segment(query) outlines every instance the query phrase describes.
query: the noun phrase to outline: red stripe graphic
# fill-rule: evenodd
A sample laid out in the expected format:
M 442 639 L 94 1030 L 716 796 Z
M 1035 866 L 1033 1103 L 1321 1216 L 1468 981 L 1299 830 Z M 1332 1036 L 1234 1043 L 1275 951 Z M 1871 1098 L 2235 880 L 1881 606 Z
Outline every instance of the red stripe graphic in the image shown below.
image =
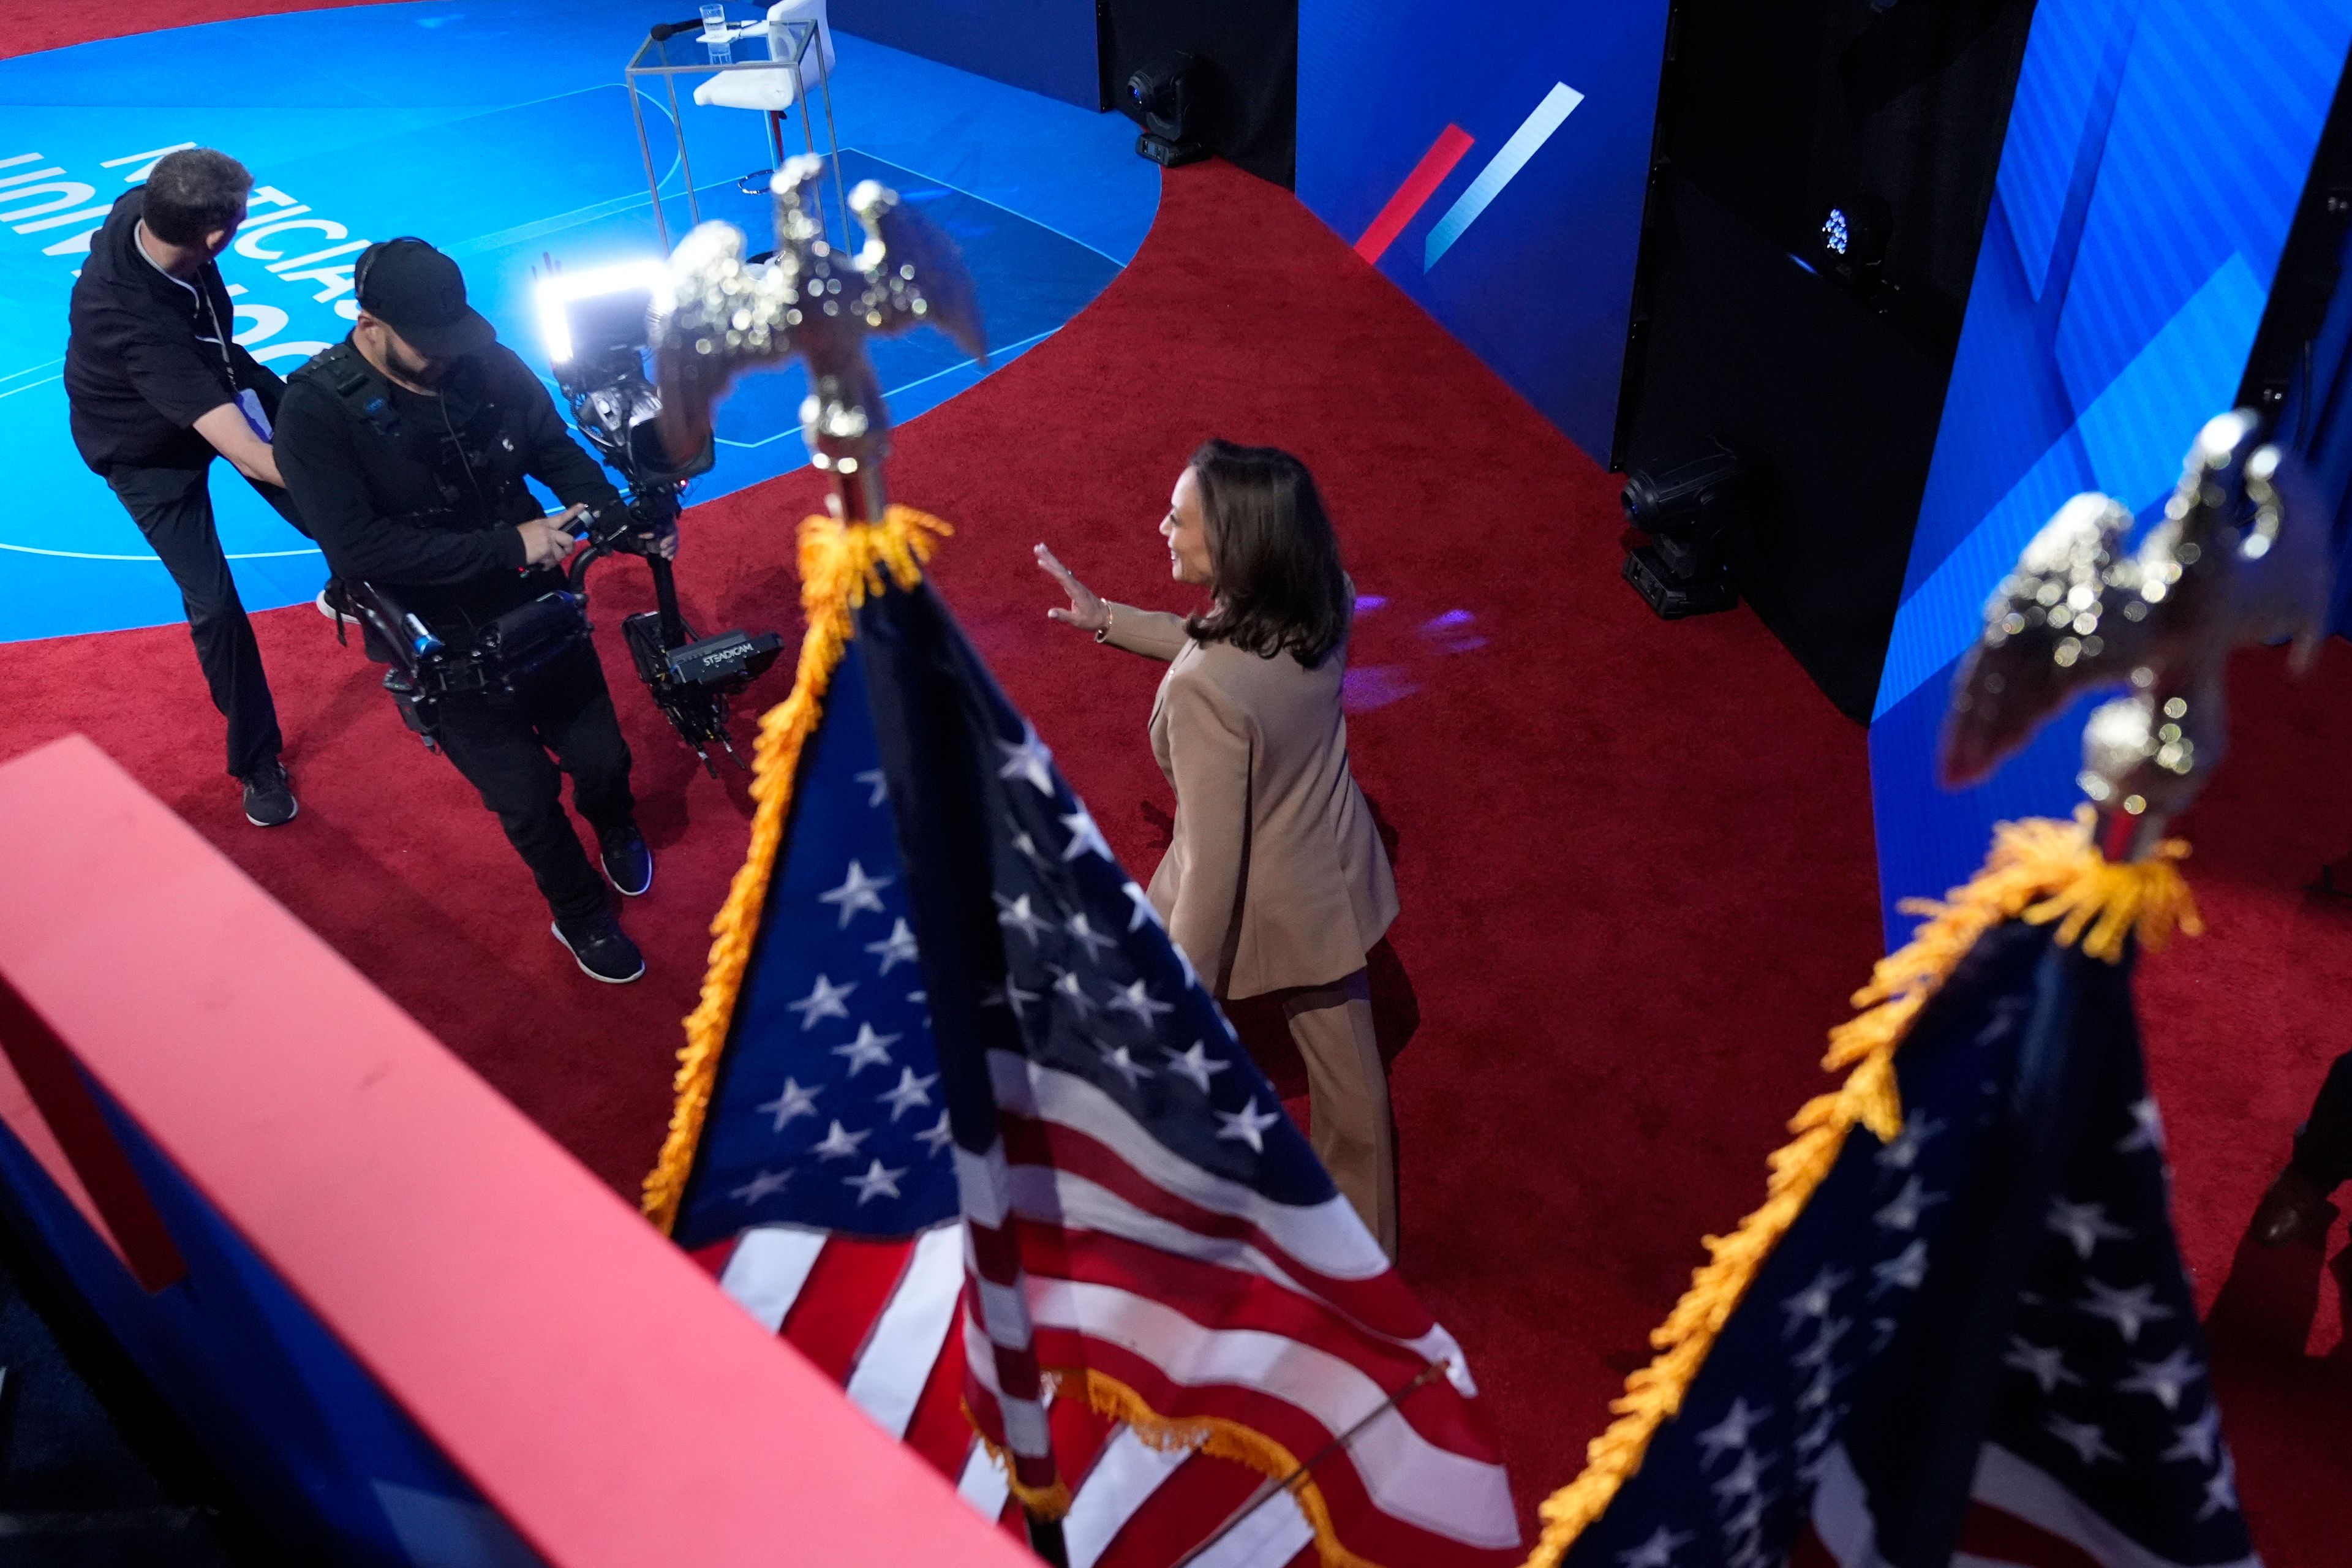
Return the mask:
M 1455 125 L 1449 123 L 1353 247 L 1367 262 L 1375 264 L 1474 144 L 1474 139 Z

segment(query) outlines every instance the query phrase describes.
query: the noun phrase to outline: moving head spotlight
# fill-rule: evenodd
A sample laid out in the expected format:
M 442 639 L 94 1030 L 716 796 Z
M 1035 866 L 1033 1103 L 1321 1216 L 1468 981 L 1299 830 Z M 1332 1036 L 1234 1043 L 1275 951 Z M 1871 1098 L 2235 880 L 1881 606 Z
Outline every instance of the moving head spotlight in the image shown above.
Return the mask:
M 1138 153 L 1163 166 L 1178 166 L 1207 157 L 1207 148 L 1198 138 L 1197 121 L 1204 71 L 1203 62 L 1195 55 L 1179 51 L 1131 73 L 1127 89 L 1145 128 L 1137 142 Z
M 1662 618 L 1671 619 L 1732 609 L 1739 602 L 1727 560 L 1727 540 L 1748 475 L 1746 462 L 1719 442 L 1714 451 L 1679 463 L 1642 468 L 1629 474 L 1620 499 L 1627 521 L 1646 539 L 1628 551 L 1622 575 Z

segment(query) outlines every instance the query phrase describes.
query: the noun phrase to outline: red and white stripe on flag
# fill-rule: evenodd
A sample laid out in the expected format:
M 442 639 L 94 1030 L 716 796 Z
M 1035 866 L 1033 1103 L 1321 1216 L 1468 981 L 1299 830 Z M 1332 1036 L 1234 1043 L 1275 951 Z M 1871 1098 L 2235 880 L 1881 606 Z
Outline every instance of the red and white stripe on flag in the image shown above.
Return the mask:
M 950 1479 L 967 1501 L 1018 1536 L 1024 1529 L 1001 1468 L 981 1447 L 962 1409 L 965 1357 L 961 1307 L 966 1259 L 961 1225 L 948 1225 L 908 1242 L 879 1242 L 780 1227 L 757 1229 L 694 1254 L 739 1303 L 835 1381 L 866 1413 Z M 1237 1464 L 1194 1455 L 1160 1452 L 1073 1400 L 1050 1409 L 1053 1445 L 1073 1499 L 1064 1529 L 1072 1568 L 1165 1568 L 1208 1535 L 1258 1487 L 1263 1478 Z M 1311 1527 L 1286 1493 L 1270 1499 L 1199 1562 L 1198 1568 L 1307 1568 L 1318 1562 Z

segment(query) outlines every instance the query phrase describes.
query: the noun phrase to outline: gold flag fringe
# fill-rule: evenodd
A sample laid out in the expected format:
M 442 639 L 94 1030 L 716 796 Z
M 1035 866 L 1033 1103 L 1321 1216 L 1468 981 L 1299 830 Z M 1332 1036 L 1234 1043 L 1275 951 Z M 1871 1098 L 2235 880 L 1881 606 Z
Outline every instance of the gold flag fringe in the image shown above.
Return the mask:
M 967 1403 L 961 1405 L 962 1413 L 984 1449 L 1005 1476 L 1011 1494 L 1027 1512 L 1045 1519 L 1059 1520 L 1066 1516 L 1072 1505 L 1072 1497 L 1065 1482 L 1057 1476 L 1051 1488 L 1038 1489 L 1020 1481 L 1012 1455 L 1003 1446 L 987 1437 Z
M 804 630 L 792 693 L 762 717 L 755 748 L 751 793 L 755 805 L 748 853 L 710 929 L 713 939 L 698 1006 L 685 1021 L 687 1043 L 678 1054 L 673 1115 L 657 1164 L 643 1184 L 642 1210 L 666 1235 L 673 1228 L 701 1134 L 718 1068 L 781 845 L 803 745 L 817 725 L 830 681 L 854 633 L 854 614 L 869 595 L 882 592 L 884 574 L 904 590 L 918 585 L 937 538 L 953 532 L 949 524 L 912 509 L 893 505 L 879 522 L 846 522 L 822 515 L 804 519 L 797 532 Z
M 1902 1118 L 1893 1056 L 1921 1009 L 1983 934 L 2011 918 L 2056 926 L 2055 940 L 2110 963 L 2120 960 L 2130 934 L 2154 951 L 2177 930 L 2196 936 L 2204 929 L 2177 864 L 2189 854 L 2185 843 L 2169 839 L 2144 862 L 2111 864 L 2094 847 L 2092 814 L 2084 806 L 2072 824 L 2041 818 L 1998 825 L 1991 851 L 1977 876 L 1941 900 L 1905 900 L 1901 911 L 1926 917 L 1906 946 L 1880 960 L 1852 1004 L 1864 1011 L 1832 1031 L 1823 1069 L 1848 1072 L 1840 1089 L 1810 1100 L 1789 1124 L 1795 1139 L 1769 1156 L 1767 1200 L 1727 1237 L 1701 1238 L 1710 1258 L 1651 1340 L 1656 1358 L 1627 1378 L 1624 1394 L 1609 1406 L 1617 1417 L 1588 1447 L 1585 1469 L 1540 1505 L 1541 1536 L 1523 1568 L 1556 1568 L 1563 1554 L 1637 1470 L 1660 1424 L 1675 1415 L 1713 1344 L 1762 1265 L 1831 1170 L 1857 1122 L 1885 1142 L 1901 1131 Z
M 1160 1452 L 1195 1452 L 1234 1462 L 1273 1481 L 1294 1476 L 1300 1461 L 1282 1444 L 1244 1425 L 1219 1417 L 1166 1418 L 1154 1412 L 1136 1389 L 1093 1369 L 1066 1369 L 1046 1373 L 1060 1396 L 1080 1395 L 1096 1413 L 1127 1425 L 1146 1446 Z M 1379 1568 L 1375 1563 L 1347 1548 L 1339 1539 L 1326 1499 L 1309 1476 L 1300 1476 L 1286 1488 L 1312 1528 L 1322 1568 Z

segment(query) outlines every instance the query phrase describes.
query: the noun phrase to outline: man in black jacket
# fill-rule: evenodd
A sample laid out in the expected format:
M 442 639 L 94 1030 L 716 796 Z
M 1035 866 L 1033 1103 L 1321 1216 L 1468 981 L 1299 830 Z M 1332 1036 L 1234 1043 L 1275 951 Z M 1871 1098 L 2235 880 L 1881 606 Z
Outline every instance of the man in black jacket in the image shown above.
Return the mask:
M 562 584 L 556 572 L 577 541 L 562 525 L 584 509 L 610 507 L 620 499 L 593 459 L 572 441 L 543 385 L 469 306 L 457 264 L 419 239 L 401 238 L 371 247 L 354 267 L 358 320 L 347 340 L 316 357 L 291 378 L 278 412 L 277 457 L 302 514 L 340 580 L 384 587 L 451 647 L 472 647 L 481 627 Z M 635 823 L 627 751 L 594 651 L 583 637 L 517 695 L 453 694 L 439 700 L 439 743 L 478 791 L 530 869 L 554 916 L 553 931 L 591 977 L 617 984 L 639 977 L 644 960 L 621 929 L 560 800 L 562 773 L 572 774 L 574 805 L 597 832 L 604 871 L 619 892 L 635 897 L 651 887 L 652 856 Z M 550 520 L 523 481 L 526 474 L 548 486 L 571 510 Z
M 185 149 L 159 159 L 145 184 L 121 195 L 97 236 L 72 291 L 64 374 L 73 438 L 87 465 L 108 483 L 178 584 L 211 700 L 227 721 L 227 772 L 240 781 L 245 814 L 257 826 L 290 822 L 299 809 L 279 756 L 284 743 L 258 649 L 215 529 L 206 477 L 214 457 L 225 456 L 288 521 L 301 528 L 274 459 L 270 427 L 285 384 L 234 342 L 232 305 L 215 261 L 242 222 L 253 180 L 238 162 L 211 149 Z

